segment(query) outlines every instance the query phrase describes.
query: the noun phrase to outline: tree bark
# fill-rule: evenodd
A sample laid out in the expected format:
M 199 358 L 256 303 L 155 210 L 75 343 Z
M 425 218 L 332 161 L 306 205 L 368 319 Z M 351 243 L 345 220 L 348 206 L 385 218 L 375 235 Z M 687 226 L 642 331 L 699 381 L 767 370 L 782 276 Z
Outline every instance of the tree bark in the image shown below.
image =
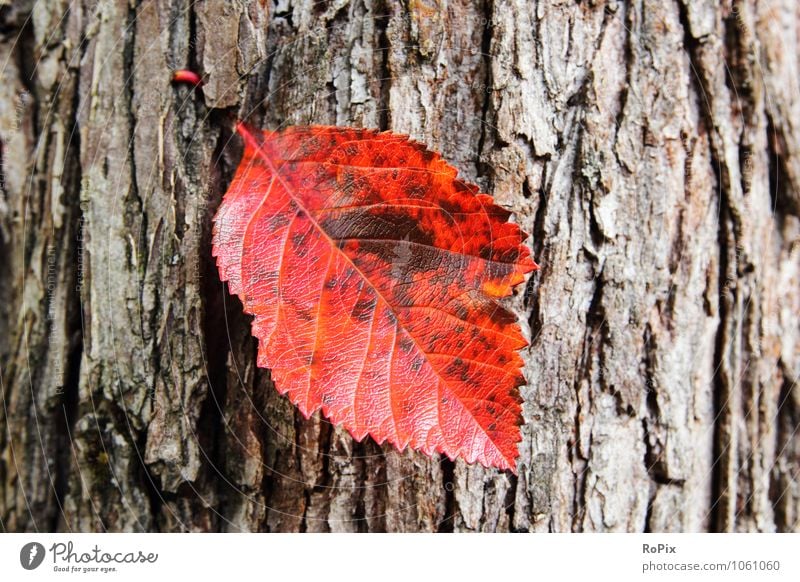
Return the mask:
M 276 0 L 128 0 L 0 1 L 0 265 L 0 528 L 11 531 L 800 531 L 800 284 L 800 12 L 794 0 L 599 0 L 576 2 L 509 0 Z M 424 142 L 516 214 L 542 267 L 509 303 L 531 334 L 525 356 L 524 423 L 518 476 L 355 440 L 317 415 L 305 421 L 255 364 L 256 345 L 239 302 L 220 282 L 210 251 L 211 221 L 242 151 L 231 127 L 238 117 L 264 127 L 313 123 L 389 128 Z M 172 70 L 195 69 L 206 81 L 201 88 L 169 83 Z

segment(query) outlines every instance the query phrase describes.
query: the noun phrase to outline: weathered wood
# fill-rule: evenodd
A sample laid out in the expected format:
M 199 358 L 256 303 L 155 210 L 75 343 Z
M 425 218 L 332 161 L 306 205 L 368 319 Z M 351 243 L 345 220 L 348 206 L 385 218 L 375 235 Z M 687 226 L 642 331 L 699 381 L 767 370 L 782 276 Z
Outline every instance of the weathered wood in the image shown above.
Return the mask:
M 96 1 L 0 2 L 0 265 L 0 428 L 0 525 L 4 530 L 231 531 L 796 531 L 800 528 L 800 283 L 800 14 L 792 0 L 530 2 L 523 0 L 419 0 L 401 3 L 376 0 Z M 255 365 L 255 344 L 239 302 L 220 284 L 209 248 L 211 220 L 241 152 L 230 128 L 237 117 L 271 128 L 302 122 L 391 128 L 426 143 L 516 214 L 542 267 L 509 303 L 532 334 L 525 369 L 523 440 L 519 476 L 354 441 L 320 417 L 304 420 Z M 201 89 L 169 83 L 172 70 L 188 67 L 205 75 Z

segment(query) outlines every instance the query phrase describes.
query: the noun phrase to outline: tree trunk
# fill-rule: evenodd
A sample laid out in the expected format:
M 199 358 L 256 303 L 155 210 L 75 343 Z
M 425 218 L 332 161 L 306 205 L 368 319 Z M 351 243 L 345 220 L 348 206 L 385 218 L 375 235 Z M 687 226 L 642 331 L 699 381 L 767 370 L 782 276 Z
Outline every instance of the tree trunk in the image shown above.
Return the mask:
M 800 323 L 800 13 L 794 0 L 607 0 L 551 2 L 516 0 L 310 1 L 0 0 L 0 265 L 0 526 L 6 531 L 793 531 L 800 529 Z M 408 134 L 430 146 L 514 213 L 531 238 L 539 270 L 509 303 L 532 336 L 525 357 L 524 418 L 519 475 L 359 442 L 318 416 L 305 421 L 255 364 L 256 345 L 239 301 L 221 284 L 210 251 L 211 221 L 242 150 L 231 128 L 238 117 L 264 127 L 312 123 L 377 127 Z M 202 88 L 170 84 L 172 70 L 192 68 L 206 78 Z

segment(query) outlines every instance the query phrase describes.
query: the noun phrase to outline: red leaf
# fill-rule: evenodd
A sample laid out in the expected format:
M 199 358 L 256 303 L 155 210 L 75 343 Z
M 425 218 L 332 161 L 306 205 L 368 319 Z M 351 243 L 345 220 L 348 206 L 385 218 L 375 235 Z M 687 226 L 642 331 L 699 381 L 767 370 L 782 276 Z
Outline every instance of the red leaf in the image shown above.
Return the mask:
M 536 266 L 523 242 L 526 234 L 506 220 L 511 216 L 475 187 L 456 178 L 457 171 L 431 151 L 401 135 L 358 129 L 320 126 L 289 128 L 280 132 L 262 132 L 237 125 L 245 143 L 244 155 L 215 219 L 213 247 L 221 276 L 254 317 L 252 329 L 259 342 L 258 365 L 269 368 L 278 391 L 288 396 L 306 417 L 320 409 L 333 424 L 341 424 L 359 441 L 369 434 L 379 443 L 387 440 L 402 451 L 407 445 L 431 455 L 435 451 L 490 466 L 515 470 L 521 411 L 518 389 L 524 382 L 518 350 L 527 345 L 513 316 L 494 300 L 507 295 Z

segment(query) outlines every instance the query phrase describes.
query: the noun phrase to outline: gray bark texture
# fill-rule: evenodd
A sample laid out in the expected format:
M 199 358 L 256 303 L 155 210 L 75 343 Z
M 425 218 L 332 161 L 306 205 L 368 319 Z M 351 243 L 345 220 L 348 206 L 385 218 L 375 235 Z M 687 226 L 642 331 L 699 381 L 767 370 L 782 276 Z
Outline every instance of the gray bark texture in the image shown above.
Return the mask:
M 799 531 L 800 522 L 800 10 L 795 0 L 79 0 L 0 0 L 0 383 L 0 528 L 4 531 Z M 237 118 L 265 127 L 313 123 L 374 127 L 406 133 L 431 147 L 516 215 L 542 268 L 508 302 L 532 338 L 525 351 L 524 423 L 519 476 L 355 440 L 317 415 L 306 421 L 271 385 L 269 371 L 255 367 L 256 344 L 241 305 L 220 282 L 210 250 L 211 221 L 242 151 L 232 128 Z M 204 75 L 202 88 L 170 83 L 172 72 L 185 67 Z

